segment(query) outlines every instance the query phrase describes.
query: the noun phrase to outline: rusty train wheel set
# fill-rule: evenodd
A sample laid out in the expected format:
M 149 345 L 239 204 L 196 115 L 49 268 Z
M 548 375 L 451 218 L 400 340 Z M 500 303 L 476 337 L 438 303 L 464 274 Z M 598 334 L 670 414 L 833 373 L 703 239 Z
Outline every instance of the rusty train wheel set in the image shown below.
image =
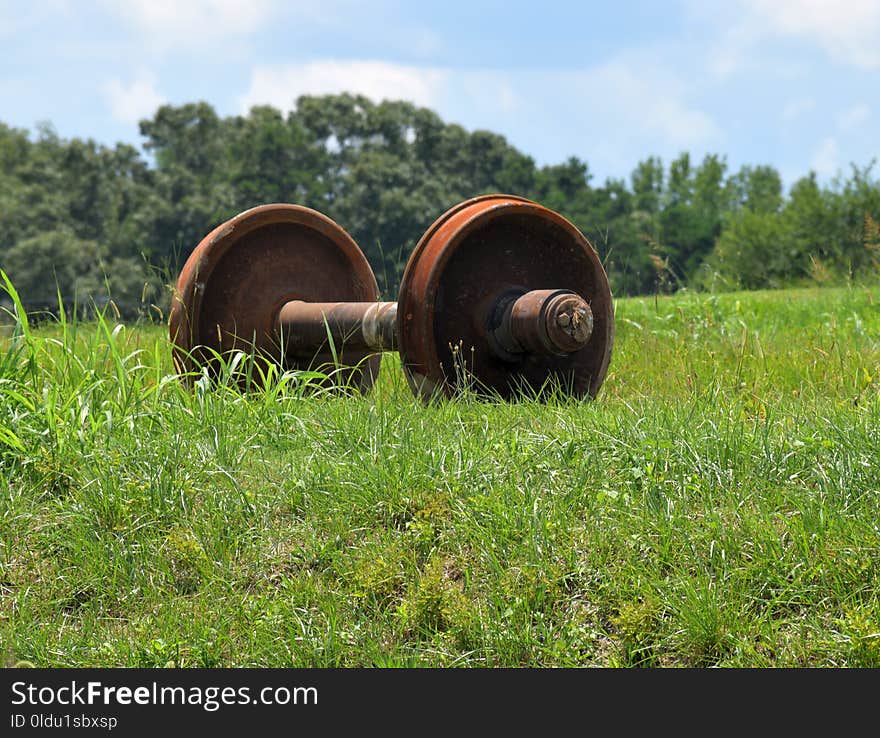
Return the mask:
M 411 390 L 425 401 L 466 390 L 511 400 L 521 393 L 541 397 L 553 386 L 574 397 L 596 397 L 607 372 L 613 345 L 613 303 L 607 277 L 595 249 L 575 226 L 557 213 L 522 197 L 498 194 L 469 199 L 447 211 L 431 225 L 416 246 L 405 269 L 397 302 L 381 302 L 375 276 L 360 248 L 342 227 L 315 210 L 292 204 L 267 204 L 247 210 L 218 226 L 201 240 L 183 267 L 173 296 L 169 325 L 176 367 L 186 374 L 202 369 L 216 370 L 220 358 L 241 350 L 288 370 L 335 366 L 328 381 L 368 393 L 378 373 L 382 351 L 398 350 Z

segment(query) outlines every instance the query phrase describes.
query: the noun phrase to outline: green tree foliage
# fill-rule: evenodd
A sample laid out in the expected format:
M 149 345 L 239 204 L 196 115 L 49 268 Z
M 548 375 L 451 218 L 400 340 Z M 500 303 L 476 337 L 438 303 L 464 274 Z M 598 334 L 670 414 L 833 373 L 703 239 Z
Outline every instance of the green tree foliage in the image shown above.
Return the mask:
M 151 191 L 149 169 L 137 149 L 123 144 L 109 149 L 89 140 L 62 141 L 50 126 L 39 126 L 35 141 L 31 141 L 26 132 L 0 126 L 0 267 L 10 275 L 28 306 L 36 311 L 56 307 L 59 293 L 66 306 L 106 305 L 110 290 L 119 310 L 132 316 L 145 308 L 147 299 L 155 297 L 157 282 L 138 251 L 144 240 L 136 219 Z
M 692 167 L 689 154 L 683 152 L 670 166 L 665 202 L 659 216 L 661 249 L 667 256 L 679 278 L 689 282 L 713 247 L 722 229 L 722 214 L 726 201 L 724 183 L 726 163 L 714 155 L 707 155 L 698 167 Z
M 684 151 L 667 165 L 653 155 L 638 163 L 627 180 L 594 181 L 587 162 L 576 158 L 541 167 L 497 134 L 445 122 L 433 111 L 400 101 L 374 102 L 359 95 L 301 96 L 289 114 L 267 106 L 254 107 L 245 115 L 222 117 L 206 102 L 162 106 L 140 125 L 144 151 L 126 145 L 104 146 L 87 139 L 62 140 L 48 124 L 31 133 L 0 124 L 0 266 L 11 274 L 29 307 L 42 309 L 55 301 L 56 287 L 66 302 L 103 304 L 112 298 L 124 314 L 135 315 L 172 283 L 192 248 L 217 224 L 248 207 L 271 202 L 295 202 L 324 212 L 349 231 L 367 254 L 385 295 L 393 300 L 405 263 L 421 235 L 440 214 L 463 199 L 491 192 L 524 195 L 558 211 L 581 229 L 599 251 L 615 294 L 646 294 L 683 287 L 758 288 L 813 281 L 830 282 L 875 278 L 879 258 L 869 229 L 880 220 L 880 185 L 870 164 L 824 186 L 810 173 L 785 193 L 779 172 L 767 165 L 747 166 L 729 174 L 726 159 L 710 153 L 697 163 Z
M 743 209 L 732 220 L 721 234 L 713 251 L 706 264 L 711 279 L 720 280 L 716 286 L 756 289 L 764 287 L 779 287 L 797 280 L 804 275 L 796 273 L 799 267 L 798 255 L 787 246 L 792 243 L 787 222 L 777 214 Z
M 750 289 L 808 283 L 834 283 L 877 278 L 875 255 L 868 246 L 870 225 L 880 212 L 880 181 L 872 178 L 872 165 L 861 169 L 854 167 L 849 179 L 837 179 L 829 187 L 821 188 L 813 172 L 794 183 L 787 199 L 783 199 L 773 176 L 751 170 L 740 181 L 755 177 L 751 185 L 739 191 L 747 193 L 738 200 L 739 207 L 728 213 L 726 225 L 712 253 L 703 265 L 702 281 L 717 279 L 727 286 Z
M 112 301 L 116 310 L 130 314 L 146 308 L 144 292 L 150 281 L 145 271 L 143 262 L 131 257 L 109 255 L 97 241 L 82 239 L 65 226 L 21 240 L 4 253 L 3 268 L 21 295 L 26 296 L 29 309 L 36 311 L 53 311 L 57 309 L 59 298 L 67 311 L 87 314 L 94 309 L 102 309 Z
M 783 190 L 781 177 L 776 170 L 768 166 L 759 166 L 755 167 L 745 166 L 740 171 L 728 178 L 726 185 L 727 193 L 726 205 L 728 210 L 734 211 L 744 208 L 757 213 L 776 213 L 781 209 L 783 202 Z

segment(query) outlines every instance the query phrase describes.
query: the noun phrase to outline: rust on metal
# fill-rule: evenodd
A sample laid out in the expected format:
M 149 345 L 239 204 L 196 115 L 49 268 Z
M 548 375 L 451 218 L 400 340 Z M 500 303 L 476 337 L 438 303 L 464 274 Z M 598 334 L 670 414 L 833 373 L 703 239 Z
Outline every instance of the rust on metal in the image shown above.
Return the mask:
M 540 395 L 554 385 L 577 397 L 596 395 L 608 370 L 613 342 L 613 304 L 607 277 L 596 252 L 579 230 L 559 214 L 524 198 L 506 195 L 489 195 L 462 202 L 437 219 L 420 241 L 406 266 L 398 302 L 379 302 L 375 277 L 359 247 L 339 225 L 314 210 L 290 204 L 262 205 L 239 214 L 205 236 L 188 259 L 178 280 L 169 323 L 177 369 L 188 374 L 204 366 L 215 371 L 221 358 L 239 349 L 293 370 L 333 364 L 332 382 L 368 391 L 378 373 L 381 352 L 398 349 L 411 389 L 424 399 L 453 394 L 466 387 L 510 399 L 525 389 Z
M 567 291 L 557 290 L 548 296 L 542 306 L 542 319 L 539 324 L 542 340 L 545 331 L 547 338 L 545 345 L 551 346 L 560 354 L 572 353 L 586 346 L 592 334 L 594 322 L 591 306 L 580 295 Z M 517 305 L 514 305 L 514 314 L 517 310 Z
M 613 342 L 613 303 L 607 277 L 595 249 L 578 229 L 559 214 L 525 198 L 498 194 L 471 199 L 451 208 L 432 225 L 418 243 L 405 269 L 398 302 L 398 335 L 402 362 L 412 389 L 426 399 L 439 391 L 448 396 L 467 386 L 509 399 L 525 388 L 541 393 L 553 379 L 574 396 L 596 396 L 608 370 Z M 545 304 L 546 297 L 528 296 L 514 318 L 512 311 L 516 301 L 535 290 L 560 292 L 558 304 Z M 507 334 L 499 322 L 507 310 L 511 310 Z
M 241 213 L 218 226 L 201 240 L 184 265 L 173 294 L 169 326 L 175 364 L 180 372 L 190 373 L 204 366 L 215 372 L 218 358 L 240 349 L 261 356 L 290 370 L 334 362 L 351 369 L 335 372 L 333 381 L 368 391 L 378 373 L 381 356 L 369 350 L 347 346 L 335 356 L 319 353 L 307 359 L 282 354 L 275 319 L 283 305 L 294 300 L 313 302 L 378 302 L 379 293 L 374 274 L 361 250 L 347 232 L 325 215 L 303 206 L 281 203 L 258 206 Z
M 564 356 L 579 350 L 586 345 L 592 333 L 593 321 L 591 308 L 585 300 L 570 290 L 534 290 L 518 295 L 514 292 L 508 293 L 497 300 L 488 320 L 490 345 L 495 349 L 499 359 L 515 361 L 520 360 L 519 354 L 526 353 Z
M 277 327 L 285 353 L 293 357 L 309 357 L 332 346 L 336 350 L 342 348 L 358 350 L 383 351 L 395 351 L 396 312 L 397 304 L 393 302 L 339 302 L 335 303 L 292 301 L 281 307 L 277 319 Z

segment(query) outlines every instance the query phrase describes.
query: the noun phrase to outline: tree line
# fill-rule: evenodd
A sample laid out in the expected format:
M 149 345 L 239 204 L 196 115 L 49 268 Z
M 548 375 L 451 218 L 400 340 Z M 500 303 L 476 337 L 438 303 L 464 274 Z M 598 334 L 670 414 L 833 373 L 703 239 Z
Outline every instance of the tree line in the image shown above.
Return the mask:
M 50 125 L 39 125 L 33 133 L 0 123 L 0 264 L 30 309 L 46 309 L 58 304 L 105 305 L 110 299 L 123 314 L 160 317 L 171 287 L 188 254 L 210 229 L 244 209 L 268 202 L 297 202 L 325 213 L 349 231 L 367 255 L 386 297 L 393 299 L 409 253 L 431 222 L 449 207 L 469 197 L 494 192 L 523 195 L 563 214 L 583 231 L 598 250 L 616 295 L 636 295 L 681 289 L 758 289 L 810 283 L 830 284 L 877 279 L 880 269 L 880 185 L 872 162 L 823 186 L 811 171 L 785 191 L 779 171 L 768 165 L 744 166 L 733 173 L 722 156 L 710 154 L 695 162 L 686 151 L 667 164 L 654 155 L 640 162 L 627 179 L 611 178 L 596 184 L 586 161 L 573 157 L 560 164 L 541 166 L 495 133 L 444 122 L 436 112 L 402 101 L 373 102 L 361 95 L 302 96 L 287 115 L 269 106 L 254 107 L 247 115 L 222 117 L 206 102 L 160 107 L 152 118 L 140 122 L 144 150 L 122 143 L 109 147 L 90 140 L 60 138 Z

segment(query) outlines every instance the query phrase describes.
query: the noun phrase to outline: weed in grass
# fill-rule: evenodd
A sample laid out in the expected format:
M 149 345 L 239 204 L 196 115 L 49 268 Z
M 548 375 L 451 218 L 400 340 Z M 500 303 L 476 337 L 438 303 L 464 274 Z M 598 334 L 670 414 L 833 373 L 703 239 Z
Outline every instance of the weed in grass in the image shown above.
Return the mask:
M 657 664 L 657 644 L 662 612 L 657 601 L 653 597 L 646 599 L 621 603 L 616 614 L 610 618 L 621 647 L 621 664 L 636 666 L 651 666 Z
M 880 668 L 880 617 L 879 619 L 875 608 L 855 609 L 848 610 L 839 622 L 847 647 L 848 660 L 847 665 L 859 668 Z
M 430 635 L 439 631 L 451 631 L 457 634 L 462 634 L 471 622 L 473 615 L 463 590 L 462 575 L 456 564 L 450 559 L 435 555 L 422 568 L 415 579 L 409 582 L 406 594 L 397 609 L 397 615 L 408 632 L 413 634 Z
M 181 528 L 173 528 L 163 542 L 162 550 L 175 588 L 180 594 L 189 594 L 197 590 L 204 575 L 211 566 L 203 548 L 196 540 L 192 532 Z

